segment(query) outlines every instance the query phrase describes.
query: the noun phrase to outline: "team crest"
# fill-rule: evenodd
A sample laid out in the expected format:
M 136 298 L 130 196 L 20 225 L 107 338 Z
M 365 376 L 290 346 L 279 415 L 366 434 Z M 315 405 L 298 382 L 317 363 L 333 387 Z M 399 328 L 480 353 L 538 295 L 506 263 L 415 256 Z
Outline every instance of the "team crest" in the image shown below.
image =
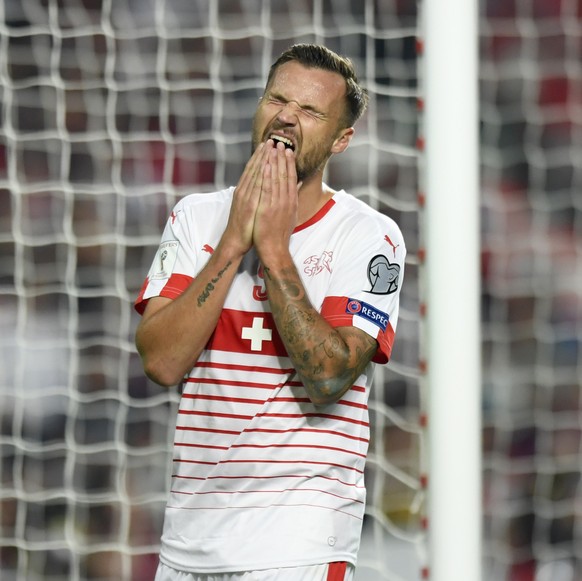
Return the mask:
M 328 272 L 332 272 L 331 264 L 333 257 L 333 251 L 324 251 L 320 256 L 316 255 L 313 255 L 304 260 L 303 264 L 305 265 L 304 270 L 305 274 L 312 277 L 326 270 Z

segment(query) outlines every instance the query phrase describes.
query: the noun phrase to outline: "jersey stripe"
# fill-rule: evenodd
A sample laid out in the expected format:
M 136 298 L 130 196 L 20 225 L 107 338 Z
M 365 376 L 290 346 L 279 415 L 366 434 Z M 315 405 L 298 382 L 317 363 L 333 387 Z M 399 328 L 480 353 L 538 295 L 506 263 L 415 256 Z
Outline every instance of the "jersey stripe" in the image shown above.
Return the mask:
M 347 562 L 335 562 L 329 564 L 327 577 L 326 581 L 344 581 L 346 573 L 347 567 Z
M 282 430 L 266 429 L 262 428 L 258 428 L 252 429 L 245 429 L 246 433 L 254 432 L 261 433 L 272 433 L 283 434 L 293 432 L 308 432 L 320 434 L 336 435 L 345 438 L 357 440 L 367 443 L 370 442 L 368 438 L 359 437 L 355 436 L 349 434 L 331 430 L 321 430 L 306 428 L 301 428 Z

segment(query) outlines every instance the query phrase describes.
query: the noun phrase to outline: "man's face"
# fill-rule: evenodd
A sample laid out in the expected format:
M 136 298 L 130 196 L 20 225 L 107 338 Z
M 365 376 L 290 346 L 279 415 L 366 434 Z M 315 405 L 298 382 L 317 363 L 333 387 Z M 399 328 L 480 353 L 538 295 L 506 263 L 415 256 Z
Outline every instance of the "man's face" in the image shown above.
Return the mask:
M 336 142 L 345 130 L 342 124 L 342 116 L 344 111 L 346 85 L 341 75 L 320 69 L 306 67 L 292 60 L 279 67 L 259 103 L 253 122 L 252 146 L 254 151 L 258 144 L 270 138 L 282 141 L 295 151 L 298 180 L 304 181 L 324 168 L 325 164 L 335 149 Z

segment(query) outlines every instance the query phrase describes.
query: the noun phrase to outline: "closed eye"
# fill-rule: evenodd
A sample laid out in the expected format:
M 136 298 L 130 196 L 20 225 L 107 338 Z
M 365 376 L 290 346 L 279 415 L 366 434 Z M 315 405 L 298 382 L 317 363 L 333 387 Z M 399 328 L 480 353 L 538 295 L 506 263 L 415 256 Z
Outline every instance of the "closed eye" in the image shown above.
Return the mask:
M 301 106 L 301 111 L 309 115 L 318 119 L 322 119 L 326 116 L 323 113 L 310 106 L 303 106 L 302 108 Z
M 297 106 L 301 112 L 317 119 L 321 119 L 325 118 L 325 114 L 310 105 L 303 105 L 297 104 Z M 282 96 L 270 94 L 268 97 L 268 101 L 272 104 L 280 106 L 285 106 L 291 101 L 285 100 Z

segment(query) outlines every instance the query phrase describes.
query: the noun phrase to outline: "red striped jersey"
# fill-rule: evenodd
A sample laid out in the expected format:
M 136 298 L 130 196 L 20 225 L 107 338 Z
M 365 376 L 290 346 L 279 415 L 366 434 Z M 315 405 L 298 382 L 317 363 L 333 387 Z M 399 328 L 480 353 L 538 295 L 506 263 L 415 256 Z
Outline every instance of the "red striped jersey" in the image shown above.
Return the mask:
M 272 317 L 258 257 L 252 249 L 245 257 L 226 298 L 225 305 L 214 332 L 193 369 L 185 379 L 176 422 L 171 490 L 166 510 L 160 559 L 178 570 L 199 572 L 238 571 L 356 560 L 365 505 L 364 469 L 369 440 L 368 398 L 374 363 L 370 364 L 348 392 L 335 405 L 319 406 L 312 405 L 287 355 Z M 356 326 L 376 338 L 379 346 L 373 361 L 383 363 L 390 357 L 398 315 L 399 295 L 404 270 L 405 246 L 401 233 L 394 221 L 341 190 L 309 221 L 294 229 L 289 247 L 311 303 L 332 326 Z M 161 243 L 135 305 L 142 313 L 148 298 L 159 296 L 175 298 L 186 289 L 208 260 L 226 227 L 234 188 L 218 192 L 186 196 L 176 205 L 165 227 Z

